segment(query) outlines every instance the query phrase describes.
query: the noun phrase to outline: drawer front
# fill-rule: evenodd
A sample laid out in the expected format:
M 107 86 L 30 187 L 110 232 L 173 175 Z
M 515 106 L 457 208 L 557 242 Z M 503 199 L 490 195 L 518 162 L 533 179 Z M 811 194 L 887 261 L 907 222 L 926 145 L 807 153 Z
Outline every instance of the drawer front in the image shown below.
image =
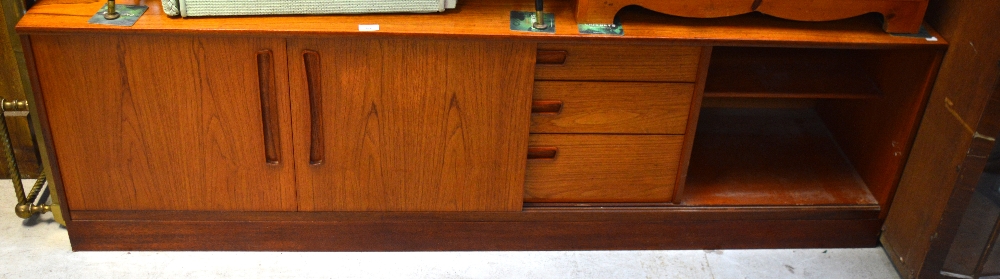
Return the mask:
M 554 135 L 532 134 L 529 141 L 529 155 L 525 186 L 525 202 L 671 202 L 681 153 L 683 136 L 663 135 Z
M 604 133 L 627 134 L 685 134 L 694 85 L 685 83 L 592 82 L 564 82 L 542 81 L 535 83 L 534 87 L 531 126 L 531 133 Z
M 668 82 L 695 82 L 701 47 L 630 45 L 548 44 L 539 44 L 535 76 L 536 80 L 589 81 L 645 81 Z

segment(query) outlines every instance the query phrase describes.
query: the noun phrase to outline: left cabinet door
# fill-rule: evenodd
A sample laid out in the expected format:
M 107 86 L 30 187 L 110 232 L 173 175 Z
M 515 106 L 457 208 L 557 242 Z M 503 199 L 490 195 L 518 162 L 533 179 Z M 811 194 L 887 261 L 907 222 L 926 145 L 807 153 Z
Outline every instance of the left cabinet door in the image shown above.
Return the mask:
M 137 35 L 31 35 L 30 40 L 41 95 L 47 112 L 52 142 L 68 204 L 72 210 L 215 210 L 238 211 L 296 211 L 287 78 L 285 40 L 226 37 L 204 37 Z

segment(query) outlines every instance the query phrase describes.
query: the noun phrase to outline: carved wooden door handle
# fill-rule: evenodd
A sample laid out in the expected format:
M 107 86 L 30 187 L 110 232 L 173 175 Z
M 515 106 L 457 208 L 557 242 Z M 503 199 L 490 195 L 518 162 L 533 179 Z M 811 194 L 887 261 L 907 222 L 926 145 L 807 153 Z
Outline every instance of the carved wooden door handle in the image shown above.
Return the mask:
M 275 80 L 273 64 L 273 55 L 271 50 L 261 50 L 257 52 L 258 74 L 259 89 L 260 95 L 264 142 L 265 160 L 268 164 L 276 165 L 280 163 L 280 127 L 278 115 L 278 97 L 275 93 Z
M 322 86 L 322 76 L 320 56 L 318 52 L 310 50 L 306 50 L 303 54 L 309 97 L 310 113 L 310 152 L 309 163 L 312 165 L 321 165 L 325 158 L 325 149 L 323 117 Z

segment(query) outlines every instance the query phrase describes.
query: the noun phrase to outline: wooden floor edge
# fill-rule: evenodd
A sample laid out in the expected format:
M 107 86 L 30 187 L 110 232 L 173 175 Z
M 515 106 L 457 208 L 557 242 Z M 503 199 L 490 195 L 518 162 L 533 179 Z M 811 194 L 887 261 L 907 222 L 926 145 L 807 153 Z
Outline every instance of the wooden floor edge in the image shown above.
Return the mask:
M 502 251 L 712 249 L 843 248 L 875 247 L 878 242 L 880 219 L 862 220 L 741 220 L 719 221 L 641 222 L 396 222 L 375 221 L 353 222 L 290 221 L 211 222 L 203 221 L 78 221 L 69 233 L 74 251 L 380 251 Z

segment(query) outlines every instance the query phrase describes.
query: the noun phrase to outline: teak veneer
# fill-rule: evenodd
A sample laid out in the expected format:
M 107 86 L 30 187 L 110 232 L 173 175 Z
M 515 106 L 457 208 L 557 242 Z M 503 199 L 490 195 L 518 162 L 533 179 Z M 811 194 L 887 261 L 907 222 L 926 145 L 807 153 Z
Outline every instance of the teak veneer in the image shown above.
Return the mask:
M 580 23 L 603 24 L 611 24 L 620 9 L 627 6 L 636 5 L 655 11 L 672 15 L 699 18 L 710 18 L 725 17 L 757 12 L 786 19 L 802 21 L 825 21 L 843 19 L 869 13 L 880 13 L 884 18 L 884 28 L 886 32 L 899 33 L 918 33 L 928 4 L 927 0 L 812 0 L 806 1 L 794 0 L 677 0 L 577 0 L 576 18 Z
M 173 18 L 163 15 L 156 0 L 133 28 L 85 24 L 104 2 L 89 0 L 48 0 L 37 3 L 19 23 L 51 169 L 74 250 L 492 250 L 866 247 L 875 246 L 946 43 L 928 28 L 933 39 L 893 36 L 881 31 L 878 17 L 864 16 L 829 22 L 797 22 L 756 15 L 711 19 L 680 18 L 629 7 L 621 13 L 625 36 L 586 36 L 564 27 L 553 34 L 510 32 L 507 20 L 510 10 L 531 10 L 531 3 L 520 1 L 460 1 L 458 7 L 443 14 Z M 548 7 L 562 27 L 576 24 L 572 1 L 550 1 Z M 357 32 L 357 24 L 380 24 L 380 32 Z

